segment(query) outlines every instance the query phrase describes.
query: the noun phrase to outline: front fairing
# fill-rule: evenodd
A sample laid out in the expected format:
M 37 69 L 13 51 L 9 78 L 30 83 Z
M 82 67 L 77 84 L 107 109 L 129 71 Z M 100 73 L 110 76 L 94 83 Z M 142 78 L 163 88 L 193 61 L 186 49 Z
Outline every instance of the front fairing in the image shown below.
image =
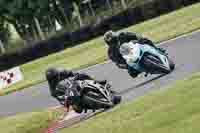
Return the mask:
M 141 72 L 149 71 L 147 70 L 146 70 L 142 67 L 140 65 L 140 61 L 145 53 L 147 53 L 147 52 L 151 54 L 156 56 L 162 61 L 163 65 L 169 68 L 169 66 L 168 57 L 162 54 L 154 48 L 151 46 L 143 44 L 143 45 L 136 43 L 133 45 L 135 51 L 134 52 L 134 56 L 133 54 L 131 58 L 133 59 L 129 62 L 129 66 L 132 67 L 137 70 Z

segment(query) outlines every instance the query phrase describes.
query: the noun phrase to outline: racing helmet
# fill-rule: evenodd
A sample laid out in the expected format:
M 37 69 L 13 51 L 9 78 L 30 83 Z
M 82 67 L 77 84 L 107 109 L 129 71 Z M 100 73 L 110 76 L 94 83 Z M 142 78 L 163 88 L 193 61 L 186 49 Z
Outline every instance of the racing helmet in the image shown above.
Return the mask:
M 107 31 L 104 35 L 104 37 L 103 37 L 105 42 L 109 45 L 111 41 L 112 42 L 116 40 L 117 40 L 117 33 L 111 30 Z
M 58 80 L 59 78 L 60 69 L 58 68 L 48 68 L 46 71 L 45 76 L 46 74 L 46 79 L 49 80 Z

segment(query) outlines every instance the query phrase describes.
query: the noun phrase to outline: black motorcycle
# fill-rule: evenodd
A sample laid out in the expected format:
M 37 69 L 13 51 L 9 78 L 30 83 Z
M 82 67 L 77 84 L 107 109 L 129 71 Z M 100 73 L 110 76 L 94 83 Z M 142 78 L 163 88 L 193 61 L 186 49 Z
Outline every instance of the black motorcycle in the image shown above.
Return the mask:
M 111 86 L 108 82 L 104 85 L 98 83 L 93 80 L 80 80 L 76 81 L 70 80 L 68 79 L 67 87 L 65 88 L 70 88 L 74 85 L 76 85 L 79 90 L 77 88 L 76 90 L 66 89 L 66 95 L 65 102 L 65 106 L 69 108 L 70 104 L 77 113 L 82 113 L 83 111 L 87 112 L 88 109 L 95 111 L 95 110 L 104 109 L 108 109 L 113 107 L 121 102 L 121 96 L 116 93 L 115 91 L 111 90 Z

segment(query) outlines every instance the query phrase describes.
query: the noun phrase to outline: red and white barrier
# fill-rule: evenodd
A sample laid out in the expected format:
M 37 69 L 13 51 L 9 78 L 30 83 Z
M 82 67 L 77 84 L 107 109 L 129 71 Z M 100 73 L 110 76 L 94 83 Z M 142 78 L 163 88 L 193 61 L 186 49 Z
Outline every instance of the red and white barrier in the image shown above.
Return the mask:
M 10 69 L 6 71 L 0 72 L 0 90 L 13 84 L 23 80 L 23 75 L 20 69 L 20 67 L 17 67 Z

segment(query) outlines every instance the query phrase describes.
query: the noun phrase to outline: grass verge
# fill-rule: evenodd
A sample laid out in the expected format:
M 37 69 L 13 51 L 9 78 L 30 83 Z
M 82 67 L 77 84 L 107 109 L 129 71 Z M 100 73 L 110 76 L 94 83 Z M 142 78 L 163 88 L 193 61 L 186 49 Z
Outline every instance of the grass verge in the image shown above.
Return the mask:
M 64 67 L 70 69 L 81 69 L 87 67 L 91 65 L 97 64 L 107 60 L 106 51 L 106 47 L 104 44 L 102 37 L 94 39 L 83 44 L 72 48 L 69 48 L 61 52 L 54 54 L 48 56 L 23 65 L 21 67 L 23 73 L 25 78 L 25 80 L 21 82 L 0 91 L 0 95 L 4 95 L 18 90 L 23 89 L 31 85 L 36 84 L 45 80 L 44 75 L 44 71 L 49 67 Z M 123 30 L 137 32 L 142 34 L 145 36 L 150 38 L 157 43 L 163 41 L 167 40 L 186 33 L 196 30 L 200 28 L 200 3 L 193 5 L 162 16 L 145 22 L 137 25 L 135 25 Z
M 200 105 L 199 107 L 200 101 L 200 73 L 194 75 L 190 78 L 186 80 L 177 82 L 176 84 L 168 89 L 165 89 L 152 93 L 149 95 L 139 98 L 137 101 L 122 105 L 119 106 L 111 112 L 106 112 L 95 117 L 83 123 L 78 124 L 75 126 L 62 130 L 61 133 L 95 133 L 141 133 L 198 133 L 200 129 L 199 122 L 200 124 Z
M 50 111 L 35 112 L 20 114 L 18 115 L 5 118 L 1 118 L 0 121 L 0 129 L 1 133 L 43 133 L 48 127 L 50 122 L 52 122 L 60 117 L 62 113 L 61 111 L 53 111 L 54 110 Z

